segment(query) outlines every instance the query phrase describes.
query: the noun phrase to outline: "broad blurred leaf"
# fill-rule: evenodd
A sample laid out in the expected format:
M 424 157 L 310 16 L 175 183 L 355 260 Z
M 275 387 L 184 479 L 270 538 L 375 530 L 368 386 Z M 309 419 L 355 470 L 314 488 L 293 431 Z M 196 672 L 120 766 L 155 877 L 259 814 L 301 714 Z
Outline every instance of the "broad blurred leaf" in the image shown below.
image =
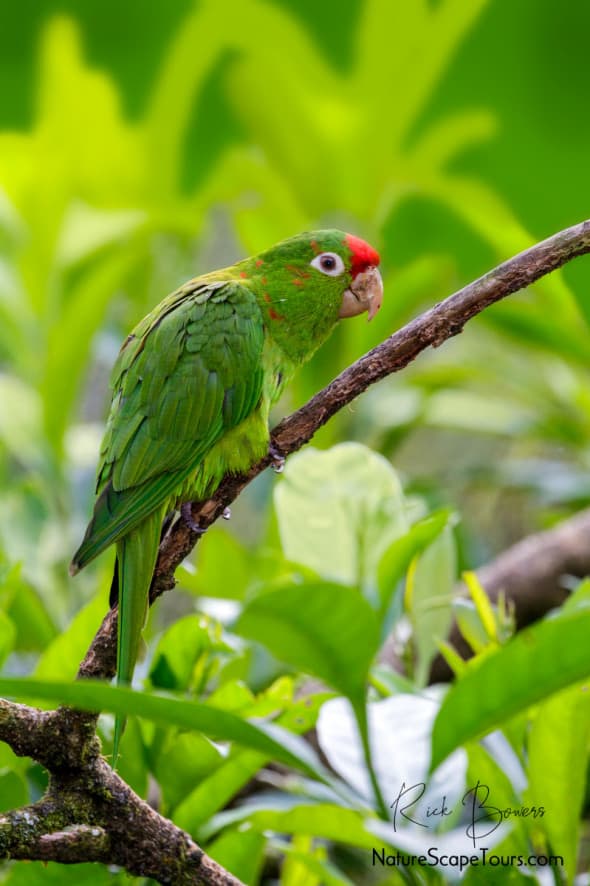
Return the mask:
M 0 441 L 17 461 L 38 462 L 42 445 L 41 414 L 40 401 L 36 391 L 32 387 L 15 377 L 7 374 L 0 374 L 0 401 L 2 405 L 0 412 Z
M 277 847 L 285 856 L 281 874 L 281 886 L 310 886 L 314 884 L 325 886 L 354 886 L 353 882 L 333 864 L 327 859 L 326 846 L 315 842 L 313 836 L 301 835 L 295 835 L 290 843 L 281 843 Z
M 0 667 L 2 667 L 8 656 L 12 651 L 14 647 L 16 638 L 16 629 L 13 622 L 6 613 L 0 610 Z
M 547 850 L 562 855 L 565 861 L 564 870 L 569 881 L 573 880 L 577 868 L 578 846 L 581 829 L 580 817 L 584 803 L 590 733 L 590 692 L 588 684 L 564 690 L 545 701 L 536 708 L 528 739 L 528 788 L 525 792 L 525 804 L 545 809 L 544 817 L 532 819 L 529 825 L 537 846 L 544 836 Z
M 35 698 L 67 704 L 91 711 L 106 711 L 127 716 L 133 714 L 161 724 L 202 731 L 220 740 L 235 741 L 243 746 L 256 749 L 286 763 L 302 769 L 324 780 L 323 770 L 309 746 L 292 734 L 271 724 L 253 724 L 227 712 L 190 701 L 182 701 L 167 697 L 138 692 L 89 680 L 72 683 L 13 678 L 0 678 L 0 692 L 9 696 Z
M 65 865 L 52 862 L 21 862 L 11 868 L 5 879 L 0 881 L 7 886 L 44 886 L 48 884 L 80 886 L 108 886 L 128 884 L 129 878 L 127 874 L 114 874 L 105 867 L 103 868 L 94 863 Z
M 252 556 L 242 544 L 231 534 L 216 527 L 215 531 L 207 535 L 198 548 L 196 571 L 183 568 L 179 572 L 182 587 L 202 596 L 229 599 L 243 599 L 251 570 Z
M 264 593 L 247 604 L 236 625 L 238 633 L 262 643 L 278 658 L 297 668 L 319 677 L 351 699 L 355 704 L 363 701 L 369 666 L 379 646 L 379 635 L 375 614 L 359 592 L 347 587 L 327 584 L 309 583 L 301 586 L 287 586 Z
M 322 576 L 341 583 L 371 585 L 377 565 L 385 546 L 407 529 L 402 490 L 397 474 L 385 459 L 363 446 L 353 443 L 343 443 L 325 452 L 307 449 L 288 460 L 283 480 L 275 488 L 275 504 L 282 545 L 287 559 L 306 565 Z
M 521 710 L 586 677 L 590 671 L 590 658 L 586 641 L 590 627 L 590 610 L 582 608 L 550 618 L 521 632 L 506 645 L 489 654 L 476 665 L 466 671 L 464 676 L 449 690 L 437 718 L 433 732 L 432 766 L 436 766 L 454 749 L 465 742 L 485 734 Z
M 256 884 L 263 865 L 266 841 L 262 833 L 250 828 L 240 828 L 233 830 L 227 830 L 207 847 L 207 852 L 224 868 L 228 870 L 244 884 Z
M 0 812 L 16 809 L 28 803 L 29 799 L 29 791 L 25 780 L 21 775 L 11 771 L 2 770 L 0 773 Z
M 307 834 L 311 833 L 317 838 L 324 838 L 371 850 L 375 844 L 375 836 L 366 827 L 366 823 L 361 814 L 357 811 L 332 804 L 311 804 L 297 800 L 277 805 L 275 810 L 270 802 L 266 808 L 259 808 L 261 804 L 244 805 L 236 809 L 222 812 L 210 821 L 209 828 L 212 833 L 226 826 L 247 819 L 258 831 L 271 830 L 278 833 Z M 281 806 L 288 806 L 285 811 Z
M 94 599 L 80 610 L 65 630 L 56 636 L 44 651 L 35 668 L 35 676 L 47 679 L 64 679 L 73 678 L 107 609 L 107 597 L 97 594 Z
M 236 749 L 231 751 L 225 760 L 213 768 L 194 789 L 179 804 L 174 813 L 174 820 L 181 827 L 193 834 L 198 834 L 204 823 L 227 804 L 233 796 L 249 782 L 262 767 L 272 760 L 268 755 L 241 749 Z M 303 734 L 314 727 L 320 709 L 325 699 L 325 694 L 318 694 L 291 704 L 278 719 L 277 723 L 298 734 Z
M 197 733 L 183 732 L 171 736 L 165 744 L 158 752 L 154 764 L 154 772 L 161 786 L 166 811 L 173 809 L 185 800 L 195 786 L 223 763 L 224 757 L 219 749 L 206 737 Z

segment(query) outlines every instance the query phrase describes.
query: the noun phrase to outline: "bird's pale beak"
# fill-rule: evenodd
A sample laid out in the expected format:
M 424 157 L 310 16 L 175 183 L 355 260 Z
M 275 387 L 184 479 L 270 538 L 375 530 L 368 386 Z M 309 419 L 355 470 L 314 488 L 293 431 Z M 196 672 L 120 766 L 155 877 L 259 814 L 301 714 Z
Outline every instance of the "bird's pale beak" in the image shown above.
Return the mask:
M 357 274 L 350 286 L 344 293 L 339 314 L 339 318 L 347 318 L 367 312 L 369 321 L 373 318 L 381 306 L 383 297 L 383 282 L 378 268 L 372 266 Z

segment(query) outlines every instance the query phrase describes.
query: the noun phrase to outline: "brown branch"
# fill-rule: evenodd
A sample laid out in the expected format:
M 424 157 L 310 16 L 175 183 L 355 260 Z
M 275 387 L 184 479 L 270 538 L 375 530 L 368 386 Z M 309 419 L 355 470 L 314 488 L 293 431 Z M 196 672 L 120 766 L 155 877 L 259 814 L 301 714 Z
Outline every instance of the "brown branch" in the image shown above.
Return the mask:
M 496 602 L 501 592 L 514 604 L 516 627 L 520 629 L 540 618 L 550 610 L 562 604 L 568 596 L 567 577 L 581 578 L 590 574 L 590 509 L 586 509 L 549 530 L 530 535 L 501 553 L 491 561 L 477 570 L 478 579 L 492 601 Z M 452 678 L 452 672 L 442 657 L 437 655 L 432 665 L 430 673 L 431 682 L 447 681 Z M 455 623 L 448 639 L 464 658 L 469 658 L 473 653 Z M 456 589 L 459 594 L 466 595 L 466 588 L 462 584 Z
M 50 785 L 46 794 L 38 803 L 0 815 L 0 857 L 21 860 L 49 860 L 67 864 L 85 861 L 117 865 L 138 876 L 152 878 L 159 883 L 179 886 L 241 886 L 240 882 L 205 854 L 186 833 L 164 818 L 137 796 L 100 755 L 97 741 L 93 753 L 78 767 L 58 769 L 52 761 L 49 748 L 42 756 L 51 774 Z M 40 711 L 30 708 L 31 714 L 37 714 L 40 722 L 32 729 L 43 735 L 46 741 L 51 741 L 53 723 Z M 61 735 L 58 739 L 68 745 L 69 737 Z
M 45 796 L 34 805 L 0 815 L 0 858 L 52 860 L 67 863 L 83 860 L 120 865 L 133 874 L 149 877 L 161 883 L 238 886 L 238 881 L 204 854 L 191 838 L 134 794 L 100 755 L 95 715 L 64 708 L 47 712 L 5 701 L 0 703 L 0 739 L 8 743 L 17 754 L 30 756 L 46 767 L 50 774 L 50 786 Z M 275 428 L 270 438 L 277 453 L 286 456 L 300 448 L 331 417 L 373 383 L 404 367 L 428 346 L 437 346 L 460 331 L 467 321 L 491 304 L 528 285 L 577 256 L 590 251 L 590 222 L 584 222 L 556 235 L 513 258 L 409 323 L 338 376 L 330 385 Z M 163 537 L 151 591 L 151 601 L 174 585 L 174 571 L 192 549 L 198 538 L 181 520 Z M 111 677 L 115 672 L 117 609 L 108 612 L 79 669 L 79 677 Z M 193 505 L 193 516 L 203 528 L 214 522 L 247 484 L 271 463 L 267 456 L 242 477 L 226 477 L 210 501 Z

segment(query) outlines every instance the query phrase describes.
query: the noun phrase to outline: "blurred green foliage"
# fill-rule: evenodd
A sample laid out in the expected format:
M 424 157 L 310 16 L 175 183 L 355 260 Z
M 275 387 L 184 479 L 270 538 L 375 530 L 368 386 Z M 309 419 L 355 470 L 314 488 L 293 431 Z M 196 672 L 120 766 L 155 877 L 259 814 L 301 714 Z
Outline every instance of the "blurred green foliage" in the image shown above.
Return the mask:
M 409 4 L 386 0 L 181 0 L 166 4 L 24 0 L 0 7 L 0 645 L 4 672 L 57 680 L 71 679 L 106 606 L 111 564 L 103 560 L 71 583 L 65 569 L 90 512 L 94 469 L 108 397 L 108 373 L 124 335 L 147 310 L 186 278 L 233 261 L 305 228 L 337 224 L 369 239 L 382 253 L 387 300 L 374 324 L 345 323 L 296 380 L 280 408 L 289 410 L 422 308 L 531 243 L 587 215 L 589 118 L 583 112 L 590 83 L 585 36 L 590 26 L 589 4 L 573 0 L 564 16 L 551 0 L 414 0 Z M 270 501 L 271 478 L 262 477 L 235 508 L 230 534 L 215 527 L 181 572 L 182 588 L 153 613 L 141 681 L 247 717 L 272 715 L 290 732 L 348 720 L 327 702 L 335 690 L 350 699 L 362 738 L 358 758 L 344 778 L 354 785 L 388 781 L 381 761 L 388 721 L 375 706 L 409 693 L 420 699 L 431 659 L 449 623 L 454 578 L 522 535 L 567 515 L 590 501 L 589 264 L 583 260 L 485 312 L 462 336 L 371 391 L 317 435 L 317 445 L 330 451 L 298 455 Z M 249 884 L 280 874 L 282 884 L 399 882 L 395 872 L 368 873 L 365 850 L 379 839 L 379 797 L 367 789 L 346 805 L 311 777 L 271 774 L 260 751 L 235 743 L 226 757 L 207 735 L 137 720 L 128 728 L 121 772 L 143 794 L 149 774 L 159 785 L 163 809 Z M 530 790 L 567 822 L 578 821 L 582 794 L 568 808 L 563 785 L 543 780 L 542 754 L 561 754 L 524 691 L 521 718 L 505 730 L 526 771 Z M 545 702 L 548 717 L 569 717 L 578 783 L 587 761 L 587 713 L 569 689 Z M 506 759 L 471 743 L 467 750 L 469 773 L 486 773 L 508 804 L 522 801 L 525 780 L 503 775 Z M 39 792 L 39 770 L 1 750 L 2 802 L 17 804 Z M 478 594 L 463 621 L 482 658 L 508 638 L 485 634 L 490 615 Z M 560 829 L 534 821 L 501 838 L 519 847 L 559 847 Z M 409 681 L 371 663 L 377 647 L 395 625 Z M 295 697 L 299 672 L 314 673 L 331 687 L 307 708 Z M 223 809 L 257 772 L 264 798 Z M 564 848 L 571 881 L 578 849 L 577 823 Z M 39 882 L 67 882 L 68 872 L 52 866 L 39 873 Z M 347 637 L 346 621 L 366 628 L 364 640 Z M 24 879 L 19 865 L 5 870 L 5 883 Z M 361 441 L 376 450 L 336 446 L 343 438 Z M 71 882 L 100 882 L 81 868 Z M 527 728 L 534 732 L 530 761 L 525 762 Z M 373 692 L 368 708 L 363 701 L 366 680 Z M 108 743 L 111 724 L 106 714 L 101 728 Z

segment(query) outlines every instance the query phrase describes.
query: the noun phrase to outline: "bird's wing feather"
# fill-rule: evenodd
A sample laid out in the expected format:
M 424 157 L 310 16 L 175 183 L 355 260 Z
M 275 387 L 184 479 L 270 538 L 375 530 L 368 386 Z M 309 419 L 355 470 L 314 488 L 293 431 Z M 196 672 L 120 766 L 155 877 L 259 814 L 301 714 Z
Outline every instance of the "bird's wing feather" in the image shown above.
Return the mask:
M 95 513 L 74 562 L 78 569 L 128 531 L 169 498 L 178 489 L 224 432 L 238 425 L 255 409 L 261 398 L 263 383 L 262 353 L 264 333 L 261 315 L 254 294 L 246 287 L 230 280 L 223 284 L 195 285 L 189 292 L 184 286 L 181 298 L 175 293 L 137 327 L 124 345 L 112 374 L 113 400 L 101 452 Z

